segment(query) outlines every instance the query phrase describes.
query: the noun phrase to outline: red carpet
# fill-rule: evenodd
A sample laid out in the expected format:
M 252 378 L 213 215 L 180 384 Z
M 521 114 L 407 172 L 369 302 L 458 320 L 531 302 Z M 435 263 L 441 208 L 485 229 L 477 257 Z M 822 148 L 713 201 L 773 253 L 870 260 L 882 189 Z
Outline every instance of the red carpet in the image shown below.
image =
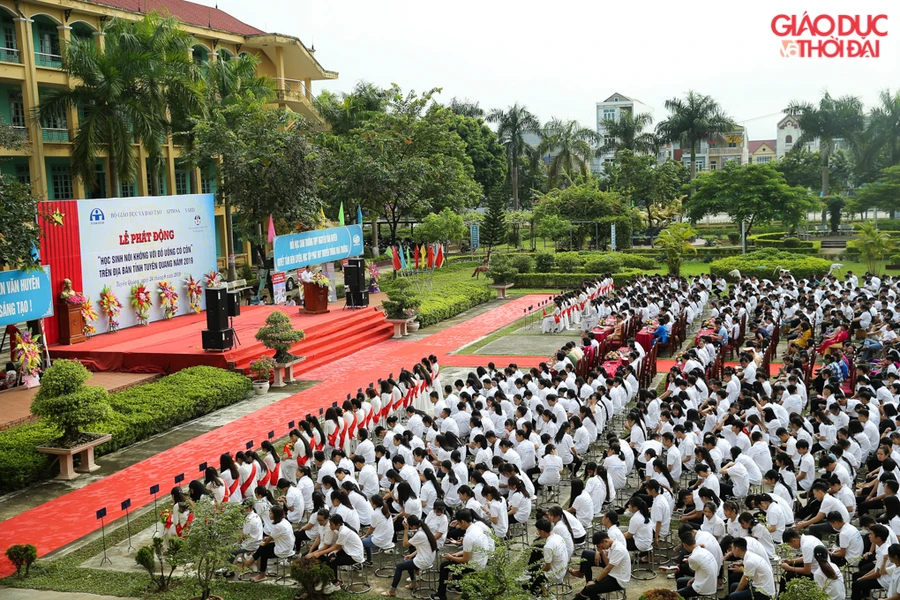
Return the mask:
M 119 504 L 130 497 L 133 510 L 153 502 L 148 490 L 152 484 L 160 484 L 161 496 L 165 496 L 174 484 L 174 476 L 184 472 L 187 481 L 197 476 L 199 464 L 208 461 L 212 465 L 218 465 L 218 456 L 223 452 L 241 450 L 249 440 L 257 447 L 272 431 L 277 438 L 288 432 L 288 422 L 344 399 L 347 395 L 404 366 L 408 368 L 427 354 L 435 354 L 441 364 L 446 364 L 447 353 L 519 319 L 523 308 L 535 302 L 536 296 L 525 296 L 417 342 L 387 340 L 304 373 L 304 378 L 323 381 L 319 385 L 273 404 L 82 488 L 0 523 L 0 554 L 14 543 L 31 543 L 37 547 L 39 556 L 43 556 L 99 529 L 100 523 L 94 519 L 95 510 L 105 507 L 108 512 L 107 524 L 124 516 Z M 5 556 L 0 563 L 0 578 L 15 571 Z M 87 343 L 97 345 L 102 337 Z M 491 359 L 483 357 L 482 365 Z
M 201 342 L 201 331 L 206 328 L 206 313 L 182 316 L 169 320 L 156 322 L 144 327 L 133 327 L 111 334 L 99 335 L 83 343 L 70 346 L 51 346 L 50 353 L 52 358 L 76 358 L 94 371 L 158 372 L 171 373 L 190 366 L 205 365 L 223 368 L 244 368 L 261 355 L 271 353 L 253 337 L 263 324 L 267 316 L 277 308 L 269 306 L 250 306 L 241 308 L 241 315 L 233 319 L 234 328 L 240 345 L 225 353 L 204 351 Z M 294 327 L 306 332 L 306 339 L 293 347 L 294 354 L 305 356 L 307 360 L 294 370 L 298 373 L 321 365 L 324 359 L 331 360 L 348 355 L 356 349 L 391 337 L 393 329 L 385 320 L 379 309 L 372 308 L 349 311 L 336 310 L 322 315 L 300 315 L 297 308 L 281 307 L 291 318 Z

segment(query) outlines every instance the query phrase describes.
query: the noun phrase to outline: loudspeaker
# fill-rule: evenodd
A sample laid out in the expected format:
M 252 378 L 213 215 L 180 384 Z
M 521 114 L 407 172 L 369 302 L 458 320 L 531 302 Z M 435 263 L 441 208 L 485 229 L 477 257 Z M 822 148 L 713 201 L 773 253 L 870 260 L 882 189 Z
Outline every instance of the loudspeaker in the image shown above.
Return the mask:
M 228 328 L 228 301 L 226 288 L 207 288 L 205 292 L 207 321 L 207 329 L 213 331 L 221 331 Z
M 358 272 L 359 274 L 359 269 L 357 265 L 348 264 L 343 267 L 343 273 L 345 285 L 345 289 L 347 293 L 356 292 L 360 291 Z
M 365 258 L 350 258 L 345 268 L 345 284 L 349 286 L 352 289 L 362 291 L 367 289 L 365 280 L 366 268 Z M 348 278 L 346 273 L 346 269 L 352 267 L 353 267 L 352 272 L 352 283 L 348 283 Z
M 365 307 L 369 306 L 369 293 L 366 289 L 361 291 L 346 291 L 346 307 L 355 308 Z
M 203 330 L 201 334 L 202 338 L 202 345 L 204 350 L 224 351 L 229 350 L 234 346 L 234 329 L 228 328 L 219 331 Z
M 240 292 L 233 291 L 229 291 L 227 295 L 227 313 L 228 317 L 233 317 L 240 316 Z

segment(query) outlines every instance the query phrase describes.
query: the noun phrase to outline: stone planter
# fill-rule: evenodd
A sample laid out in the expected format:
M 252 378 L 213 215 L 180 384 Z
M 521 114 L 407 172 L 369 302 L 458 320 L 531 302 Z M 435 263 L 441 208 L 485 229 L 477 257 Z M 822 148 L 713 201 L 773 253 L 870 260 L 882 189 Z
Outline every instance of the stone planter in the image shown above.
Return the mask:
M 95 439 L 81 445 L 70 448 L 44 447 L 37 447 L 36 450 L 41 453 L 59 456 L 60 472 L 56 479 L 67 480 L 75 479 L 79 473 L 90 473 L 101 468 L 94 463 L 94 451 L 95 447 L 111 440 L 112 436 L 108 434 L 93 434 L 100 436 Z M 80 464 L 78 469 L 74 468 L 74 455 L 80 455 Z
M 408 331 L 411 333 L 417 332 L 420 328 L 420 323 L 416 320 L 415 320 L 408 324 Z
M 488 287 L 495 289 L 497 293 L 497 299 L 505 299 L 507 296 L 507 291 L 515 285 L 511 283 L 512 284 L 491 285 Z
M 255 395 L 263 395 L 269 391 L 270 385 L 268 380 L 253 380 L 252 384 Z
M 413 322 L 416 318 L 392 319 L 386 319 L 386 321 L 394 326 L 394 335 L 392 339 L 401 339 L 409 334 L 409 324 Z
M 274 379 L 272 386 L 276 388 L 284 387 L 288 383 L 292 383 L 296 381 L 292 371 L 293 366 L 305 360 L 305 357 L 295 357 L 294 360 L 284 363 L 275 362 Z

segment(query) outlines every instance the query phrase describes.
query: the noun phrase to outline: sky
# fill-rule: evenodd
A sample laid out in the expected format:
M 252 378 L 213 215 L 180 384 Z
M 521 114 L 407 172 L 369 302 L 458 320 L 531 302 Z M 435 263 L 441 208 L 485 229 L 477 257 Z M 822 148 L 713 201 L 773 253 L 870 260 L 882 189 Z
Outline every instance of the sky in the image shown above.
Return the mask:
M 900 2 L 880 0 L 834 1 L 762 0 L 756 3 L 708 2 L 697 4 L 651 0 L 625 2 L 566 0 L 551 2 L 495 0 L 439 2 L 396 0 L 253 0 L 196 0 L 221 9 L 258 28 L 299 37 L 308 46 L 314 45 L 320 64 L 341 74 L 337 81 L 313 82 L 314 93 L 320 90 L 349 91 L 358 80 L 386 87 L 395 82 L 404 89 L 442 88 L 439 100 L 449 102 L 453 96 L 479 102 L 482 108 L 506 107 L 519 101 L 545 122 L 552 117 L 577 120 L 593 129 L 596 125 L 596 103 L 617 92 L 641 101 L 657 122 L 668 116 L 663 102 L 692 90 L 715 97 L 728 115 L 748 128 L 751 139 L 774 139 L 782 110 L 793 100 L 817 102 L 825 90 L 834 95 L 854 94 L 872 107 L 883 88 L 900 89 Z M 887 15 L 878 58 L 804 58 L 780 56 L 783 40 L 772 32 L 772 19 L 780 14 L 803 16 L 805 9 L 811 15 Z

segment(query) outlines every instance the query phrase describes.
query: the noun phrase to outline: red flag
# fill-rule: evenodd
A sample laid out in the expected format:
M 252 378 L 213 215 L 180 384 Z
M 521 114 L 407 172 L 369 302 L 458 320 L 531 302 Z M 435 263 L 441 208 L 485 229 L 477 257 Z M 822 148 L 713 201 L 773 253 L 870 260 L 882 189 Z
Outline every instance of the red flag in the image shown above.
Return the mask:
M 417 244 L 414 248 L 414 262 L 415 268 L 418 268 L 419 264 L 419 260 L 420 254 L 419 247 Z
M 273 218 L 271 214 L 268 226 L 268 232 L 267 239 L 268 243 L 273 243 L 276 237 L 276 233 Z
M 393 268 L 396 272 L 401 270 L 401 264 L 398 247 L 393 247 L 392 253 L 393 263 Z
M 438 245 L 437 255 L 435 261 L 436 268 L 442 268 L 444 261 L 444 256 L 442 243 Z
M 427 266 L 430 270 L 434 268 L 434 248 L 432 243 L 427 246 Z

